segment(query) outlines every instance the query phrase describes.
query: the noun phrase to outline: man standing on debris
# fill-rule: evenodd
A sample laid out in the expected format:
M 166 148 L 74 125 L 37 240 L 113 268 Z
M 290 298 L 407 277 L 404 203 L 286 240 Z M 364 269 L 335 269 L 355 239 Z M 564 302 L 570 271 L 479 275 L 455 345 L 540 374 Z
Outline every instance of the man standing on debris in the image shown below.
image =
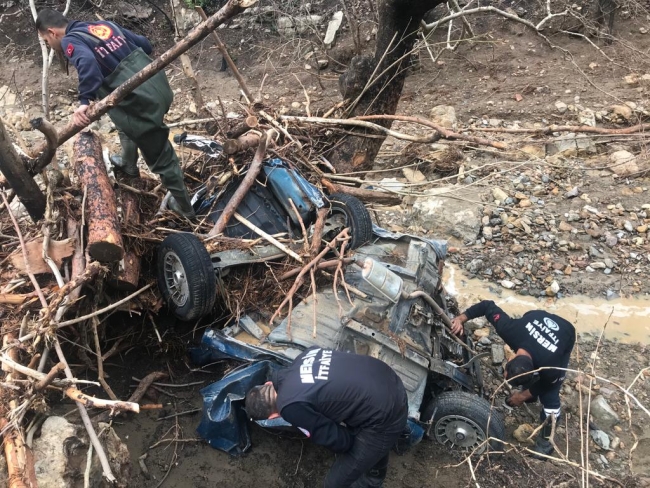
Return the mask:
M 292 365 L 276 373 L 270 382 L 250 390 L 245 399 L 245 409 L 250 417 L 257 420 L 280 417 L 297 427 L 317 444 L 325 446 L 337 453 L 337 457 L 324 482 L 325 488 L 366 487 L 381 487 L 387 472 L 389 453 L 406 427 L 408 408 L 406 391 L 399 376 L 385 363 L 379 359 L 322 348 L 311 348 L 296 358 Z
M 86 113 L 92 101 L 106 96 L 127 80 L 151 63 L 152 46 L 147 39 L 111 22 L 92 22 L 70 21 L 57 10 L 45 9 L 39 12 L 36 21 L 36 27 L 40 36 L 56 51 L 65 55 L 76 67 L 79 80 L 79 107 L 74 111 L 73 120 L 77 126 L 89 125 L 90 121 Z M 138 87 L 107 113 L 118 129 L 122 150 L 122 156 L 112 156 L 111 161 L 116 168 L 133 177 L 139 176 L 137 161 L 139 149 L 151 171 L 159 175 L 163 184 L 171 194 L 168 205 L 170 209 L 185 217 L 193 217 L 194 213 L 177 155 L 168 139 L 169 130 L 162 120 L 172 104 L 173 94 L 164 72 L 159 72 Z
M 536 439 L 534 450 L 545 455 L 553 453 L 553 446 L 549 440 L 552 429 L 551 418 L 560 419 L 561 403 L 559 394 L 565 375 L 565 371 L 556 369 L 544 369 L 538 372 L 531 373 L 540 368 L 567 368 L 575 341 L 575 329 L 571 323 L 559 316 L 540 310 L 531 310 L 518 319 L 513 319 L 491 300 L 484 300 L 472 306 L 452 321 L 452 332 L 458 336 L 464 332 L 463 323 L 483 315 L 494 326 L 497 333 L 516 354 L 506 365 L 504 376 L 513 387 L 522 386 L 521 390 L 513 393 L 507 400 L 507 404 L 512 407 L 540 400 L 543 407 L 540 413 L 540 421 L 545 424 Z

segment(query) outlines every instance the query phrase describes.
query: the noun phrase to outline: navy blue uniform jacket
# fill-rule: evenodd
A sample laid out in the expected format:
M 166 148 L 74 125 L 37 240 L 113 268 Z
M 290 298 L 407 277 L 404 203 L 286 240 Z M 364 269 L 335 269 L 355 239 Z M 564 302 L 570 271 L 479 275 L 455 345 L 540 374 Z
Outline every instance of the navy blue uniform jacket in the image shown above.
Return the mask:
M 97 92 L 106 77 L 114 71 L 122 60 L 139 47 L 148 55 L 152 52 L 152 46 L 147 39 L 111 22 L 90 22 L 72 21 L 67 26 L 66 33 L 61 42 L 61 46 L 65 55 L 74 65 L 78 73 L 79 85 L 79 100 L 82 105 L 86 105 L 92 100 L 96 99 Z

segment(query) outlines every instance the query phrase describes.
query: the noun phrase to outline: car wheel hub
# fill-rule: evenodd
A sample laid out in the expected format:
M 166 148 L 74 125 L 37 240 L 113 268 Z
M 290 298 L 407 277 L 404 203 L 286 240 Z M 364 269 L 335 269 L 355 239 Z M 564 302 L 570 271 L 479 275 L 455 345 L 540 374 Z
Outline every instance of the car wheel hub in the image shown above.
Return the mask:
M 176 254 L 171 251 L 164 256 L 164 272 L 165 282 L 170 295 L 170 298 L 175 305 L 179 307 L 183 306 L 187 301 L 189 297 L 189 287 L 184 268 L 180 260 Z
M 485 434 L 480 426 L 470 419 L 462 416 L 445 416 L 436 423 L 435 430 L 436 441 L 453 449 L 467 451 L 471 451 L 478 448 L 477 452 L 482 452 L 486 446 L 482 445 L 485 440 Z

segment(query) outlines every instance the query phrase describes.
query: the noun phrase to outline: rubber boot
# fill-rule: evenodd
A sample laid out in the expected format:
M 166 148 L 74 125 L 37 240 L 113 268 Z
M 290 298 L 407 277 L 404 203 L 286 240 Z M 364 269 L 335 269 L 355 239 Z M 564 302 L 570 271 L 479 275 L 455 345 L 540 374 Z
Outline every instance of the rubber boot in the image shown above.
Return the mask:
M 538 434 L 536 438 L 535 445 L 532 450 L 538 453 L 543 454 L 549 456 L 554 452 L 554 448 L 549 439 L 552 433 L 552 429 L 551 418 L 547 418 L 545 422 L 544 426 Z M 539 456 L 534 456 L 540 460 L 546 460 L 546 458 Z
M 190 202 L 189 204 L 189 198 L 185 198 L 181 199 L 182 204 L 173 196 L 171 196 L 168 201 L 167 207 L 174 212 L 183 217 L 188 218 L 193 218 L 197 216 Z
M 122 150 L 120 155 L 111 155 L 109 159 L 115 169 L 131 177 L 139 177 L 139 170 L 137 166 L 138 153 L 138 149 L 136 145 L 127 135 L 118 129 L 118 133 Z

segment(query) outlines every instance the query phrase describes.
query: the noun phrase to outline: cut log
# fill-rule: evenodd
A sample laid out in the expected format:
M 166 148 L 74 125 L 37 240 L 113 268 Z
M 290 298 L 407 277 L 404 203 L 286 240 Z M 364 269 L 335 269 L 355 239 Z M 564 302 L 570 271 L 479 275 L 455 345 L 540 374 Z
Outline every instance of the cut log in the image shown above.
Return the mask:
M 0 170 L 5 177 L 8 184 L 14 191 L 32 219 L 36 222 L 42 218 L 44 214 L 46 205 L 46 198 L 33 178 L 30 174 L 17 153 L 1 119 L 0 120 Z
M 229 139 L 235 139 L 241 136 L 250 130 L 259 127 L 259 120 L 254 116 L 248 116 L 245 120 L 238 124 L 226 134 Z
M 119 290 L 126 291 L 130 293 L 136 291 L 140 275 L 141 263 L 140 257 L 135 251 L 131 250 L 126 252 L 122 260 L 116 266 L 108 281 L 111 286 Z M 140 223 L 140 214 L 138 200 L 133 193 L 126 191 L 121 192 L 122 205 L 123 225 L 136 225 Z
M 91 121 L 97 120 L 120 102 L 137 87 L 163 69 L 192 47 L 197 44 L 221 24 L 255 4 L 258 0 L 229 0 L 220 10 L 206 20 L 198 25 L 183 39 L 174 45 L 167 51 L 163 53 L 145 68 L 124 82 L 106 97 L 90 106 L 86 114 Z M 59 146 L 82 130 L 84 128 L 75 125 L 72 121 L 58 131 L 58 142 Z M 47 144 L 43 143 L 33 150 L 32 154 L 41 154 L 46 148 Z M 38 172 L 41 168 L 35 168 L 34 172 Z
M 228 139 L 224 142 L 223 146 L 225 154 L 230 155 L 234 154 L 259 145 L 261 135 L 257 132 L 249 132 L 236 139 Z
M 124 255 L 123 243 L 118 220 L 116 199 L 114 191 L 107 174 L 105 165 L 103 161 L 101 144 L 98 137 L 90 131 L 86 131 L 79 134 L 74 143 L 73 154 L 73 164 L 74 170 L 87 192 L 87 200 L 86 219 L 88 223 L 88 253 L 95 260 L 106 263 L 118 262 Z
M 335 184 L 324 178 L 320 180 L 324 187 L 328 189 L 329 193 L 344 193 L 355 197 L 365 203 L 373 203 L 390 206 L 399 205 L 402 201 L 401 195 L 392 194 L 387 192 L 364 189 L 356 187 Z
M 51 269 L 44 260 L 42 256 L 43 248 L 43 238 L 39 238 L 25 243 L 25 249 L 29 263 L 30 271 L 35 274 L 52 273 Z M 64 259 L 73 255 L 75 247 L 75 241 L 69 238 L 62 241 L 49 240 L 48 255 L 56 264 L 60 268 Z M 22 249 L 18 249 L 11 254 L 9 259 L 12 265 L 21 273 L 26 273 L 27 269 L 24 256 Z

